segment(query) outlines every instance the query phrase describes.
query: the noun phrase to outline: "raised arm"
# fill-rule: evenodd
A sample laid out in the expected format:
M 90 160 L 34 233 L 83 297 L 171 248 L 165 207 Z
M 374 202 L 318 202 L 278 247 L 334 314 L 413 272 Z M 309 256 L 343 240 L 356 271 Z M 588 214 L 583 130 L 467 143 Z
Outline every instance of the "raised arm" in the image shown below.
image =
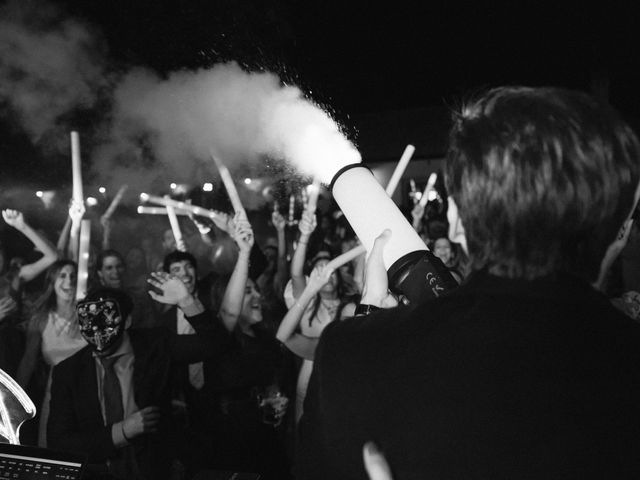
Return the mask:
M 233 331 L 241 312 L 249 273 L 249 261 L 254 241 L 253 232 L 244 212 L 238 212 L 234 219 L 234 232 L 232 236 L 237 244 L 239 248 L 238 258 L 223 297 L 220 312 L 220 316 L 225 327 L 229 331 Z
M 58 259 L 58 255 L 54 247 L 43 237 L 24 221 L 23 214 L 19 211 L 7 209 L 2 211 L 2 215 L 5 222 L 19 231 L 29 239 L 34 244 L 35 248 L 44 255 L 35 262 L 21 267 L 19 274 L 20 280 L 27 282 L 36 277 Z
M 70 231 L 71 231 L 72 220 L 70 216 L 67 216 L 65 223 L 60 233 L 57 243 L 56 247 L 58 254 L 62 257 L 66 257 L 66 253 L 69 240 Z
M 83 204 L 72 200 L 69 210 L 69 215 L 72 219 L 69 240 L 69 248 L 67 257 L 76 261 L 78 260 L 79 252 L 79 241 L 81 222 L 86 209 Z
M 307 337 L 295 332 L 305 312 L 315 297 L 325 284 L 328 282 L 333 270 L 325 265 L 312 271 L 305 288 L 299 297 L 286 314 L 281 323 L 276 334 L 276 338 L 295 354 L 306 359 L 313 359 L 318 340 L 317 338 Z
M 316 227 L 316 219 L 315 214 L 304 210 L 299 225 L 300 235 L 291 263 L 291 270 L 292 290 L 294 298 L 299 298 L 306 286 L 306 278 L 303 272 L 304 264 L 306 257 L 308 243 L 311 235 Z

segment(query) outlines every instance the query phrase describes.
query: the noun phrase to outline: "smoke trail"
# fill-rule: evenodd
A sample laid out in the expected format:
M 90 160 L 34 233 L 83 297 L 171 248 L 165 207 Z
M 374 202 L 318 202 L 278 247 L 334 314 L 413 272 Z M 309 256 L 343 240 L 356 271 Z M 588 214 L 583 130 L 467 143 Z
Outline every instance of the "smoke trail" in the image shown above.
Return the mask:
M 239 165 L 262 165 L 265 158 L 285 159 L 304 175 L 320 176 L 326 183 L 341 165 L 360 161 L 359 154 L 329 115 L 308 100 L 298 88 L 284 85 L 275 73 L 247 72 L 234 62 L 216 65 L 206 69 L 174 72 L 163 78 L 144 68 L 133 69 L 116 78 L 110 77 L 108 86 L 106 60 L 91 29 L 76 21 L 64 18 L 61 13 L 41 2 L 24 4 L 14 1 L 0 11 L 0 99 L 7 103 L 35 143 L 41 145 L 54 138 L 68 150 L 68 119 L 75 110 L 95 107 L 100 95 L 109 95 L 108 110 L 88 136 L 81 131 L 84 156 L 91 159 L 93 179 L 114 189 L 121 184 L 129 184 L 131 192 L 162 190 L 170 180 L 179 183 L 201 182 L 216 170 L 209 157 L 212 149 L 232 170 Z
M 107 83 L 100 40 L 82 24 L 71 19 L 63 18 L 59 11 L 46 3 L 14 0 L 0 8 L 0 101 L 11 116 L 24 130 L 34 143 L 45 149 L 68 150 L 68 122 L 70 114 L 80 109 L 90 109 L 96 102 L 100 91 Z

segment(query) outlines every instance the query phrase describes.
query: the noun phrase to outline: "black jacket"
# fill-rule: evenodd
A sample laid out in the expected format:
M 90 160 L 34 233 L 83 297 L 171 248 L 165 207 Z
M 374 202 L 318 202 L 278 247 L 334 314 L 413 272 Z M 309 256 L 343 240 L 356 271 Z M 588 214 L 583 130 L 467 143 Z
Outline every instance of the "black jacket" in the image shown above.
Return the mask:
M 362 458 L 362 444 L 373 439 L 383 451 L 394 473 L 394 480 L 497 479 L 640 478 L 640 326 L 614 309 L 603 295 L 576 278 L 558 275 L 532 282 L 501 279 L 480 272 L 450 295 L 412 307 L 401 307 L 330 324 L 321 335 L 300 428 L 301 450 L 298 472 L 303 479 L 366 479 Z

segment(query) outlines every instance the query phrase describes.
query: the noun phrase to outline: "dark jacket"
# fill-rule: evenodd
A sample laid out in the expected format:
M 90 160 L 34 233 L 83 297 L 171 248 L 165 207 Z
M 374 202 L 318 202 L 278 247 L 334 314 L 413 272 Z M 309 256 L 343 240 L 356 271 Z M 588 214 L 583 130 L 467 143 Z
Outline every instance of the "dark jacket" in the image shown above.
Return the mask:
M 302 479 L 366 479 L 362 458 L 362 444 L 373 439 L 385 454 L 397 479 L 465 479 L 640 478 L 640 326 L 614 309 L 605 297 L 578 279 L 558 275 L 532 282 L 501 279 L 481 272 L 448 296 L 411 307 L 402 307 L 330 324 L 320 338 L 300 429 L 302 445 L 298 469 Z
M 95 361 L 90 347 L 86 347 L 54 367 L 51 396 L 51 410 L 48 425 L 48 445 L 54 449 L 85 453 L 90 463 L 101 464 L 117 452 L 111 438 L 111 425 L 104 426 L 98 395 Z M 229 345 L 229 335 L 213 319 L 209 311 L 188 318 L 199 334 L 182 336 L 172 335 L 162 328 L 152 329 L 130 330 L 129 334 L 135 357 L 133 384 L 136 405 L 141 409 L 153 405 L 159 406 L 166 413 L 165 418 L 169 419 L 171 393 L 170 370 L 175 362 L 190 363 L 221 354 Z M 142 435 L 133 440 L 137 463 L 145 478 L 154 479 L 168 478 L 172 455 L 170 442 L 171 434 L 170 425 L 164 424 L 159 433 Z

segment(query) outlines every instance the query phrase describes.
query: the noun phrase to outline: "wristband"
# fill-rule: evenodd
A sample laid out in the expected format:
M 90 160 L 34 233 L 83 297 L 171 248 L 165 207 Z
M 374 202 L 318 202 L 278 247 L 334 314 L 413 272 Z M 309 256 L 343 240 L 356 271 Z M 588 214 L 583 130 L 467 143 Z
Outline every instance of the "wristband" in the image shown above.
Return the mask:
M 361 303 L 357 305 L 355 309 L 354 316 L 363 316 L 368 315 L 373 312 L 381 309 L 381 308 L 373 305 Z

